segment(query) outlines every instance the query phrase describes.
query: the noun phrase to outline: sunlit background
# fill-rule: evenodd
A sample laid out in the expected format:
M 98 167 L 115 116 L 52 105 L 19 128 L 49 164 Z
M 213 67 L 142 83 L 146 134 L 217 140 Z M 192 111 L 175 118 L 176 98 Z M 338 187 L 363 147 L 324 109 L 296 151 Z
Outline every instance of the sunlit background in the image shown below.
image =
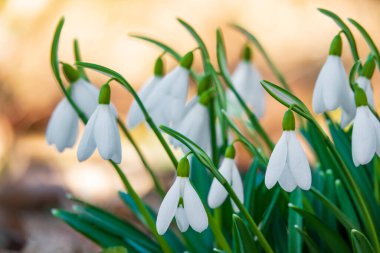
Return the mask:
M 243 36 L 229 27 L 231 23 L 240 24 L 256 35 L 285 76 L 296 94 L 310 107 L 313 86 L 319 70 L 326 58 L 332 37 L 339 31 L 335 24 L 317 11 L 318 7 L 330 9 L 344 18 L 351 17 L 360 22 L 379 44 L 380 1 L 343 1 L 269 0 L 265 1 L 197 0 L 190 1 L 180 0 L 120 0 L 116 1 L 86 0 L 81 1 L 67 0 L 60 1 L 38 0 L 0 0 L 0 253 L 5 246 L 19 252 L 97 252 L 97 247 L 50 216 L 50 207 L 70 207 L 64 196 L 67 191 L 85 200 L 107 208 L 122 216 L 128 216 L 128 212 L 118 198 L 117 191 L 123 189 L 118 178 L 108 163 L 102 161 L 97 154 L 86 162 L 78 163 L 76 156 L 76 147 L 61 154 L 46 144 L 44 136 L 46 125 L 52 111 L 62 95 L 53 76 L 49 61 L 50 46 L 54 30 L 59 19 L 64 16 L 66 21 L 63 29 L 59 51 L 60 60 L 73 63 L 73 38 L 79 39 L 83 60 L 107 66 L 120 72 L 137 88 L 151 75 L 155 58 L 162 53 L 158 48 L 127 36 L 131 33 L 148 35 L 169 44 L 182 54 L 197 46 L 192 38 L 175 19 L 179 16 L 194 26 L 209 47 L 212 56 L 215 61 L 215 29 L 222 27 L 226 40 L 229 63 L 232 71 L 238 62 L 241 47 L 245 42 Z M 151 164 L 165 182 L 169 182 L 173 173 L 170 163 L 159 144 L 149 130 L 141 127 L 132 132 Z M 138 157 L 128 142 L 124 141 L 122 167 L 137 191 L 155 206 L 155 195 L 150 193 L 153 186 Z M 275 140 L 279 137 L 284 107 L 267 96 L 267 111 L 261 122 Z M 113 83 L 112 98 L 123 120 L 131 103 L 131 96 L 123 89 Z M 273 82 L 277 81 L 261 56 L 255 53 L 255 61 L 264 78 Z M 352 27 L 362 59 L 366 58 L 368 51 L 365 42 Z M 239 152 L 239 165 L 243 171 L 253 159 L 243 152 Z M 346 40 L 343 55 L 347 72 L 353 63 Z M 106 79 L 102 76 L 93 72 L 88 72 L 93 83 L 99 87 Z M 164 58 L 168 69 L 175 67 L 175 62 L 168 56 Z M 380 77 L 376 72 L 374 78 L 375 96 L 380 95 L 376 87 Z M 201 70 L 200 56 L 196 53 L 195 69 Z

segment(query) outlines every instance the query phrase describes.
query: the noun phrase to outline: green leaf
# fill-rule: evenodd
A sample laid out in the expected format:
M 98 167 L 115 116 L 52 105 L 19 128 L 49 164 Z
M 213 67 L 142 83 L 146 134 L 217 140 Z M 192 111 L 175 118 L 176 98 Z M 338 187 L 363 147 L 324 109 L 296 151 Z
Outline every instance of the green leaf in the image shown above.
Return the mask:
M 275 74 L 277 78 L 281 84 L 286 90 L 290 90 L 290 88 L 285 79 L 285 78 L 271 59 L 264 48 L 255 36 L 242 27 L 238 25 L 232 25 L 233 29 L 234 28 L 240 32 L 248 38 L 256 47 L 261 53 L 274 74 Z
M 352 33 L 348 27 L 342 20 L 341 18 L 334 13 L 328 10 L 320 8 L 317 9 L 323 14 L 329 17 L 341 28 L 347 39 L 350 45 L 352 55 L 355 61 L 359 60 L 360 58 L 358 54 L 358 53 L 355 40 L 353 35 L 352 34 Z
M 77 62 L 82 62 L 80 52 L 79 43 L 77 39 L 75 39 L 73 44 L 74 48 L 74 53 L 76 63 Z M 79 66 L 77 66 L 77 68 L 79 72 L 81 77 L 88 81 L 89 81 L 89 79 L 86 74 L 83 68 Z
M 65 90 L 64 85 L 60 75 L 59 68 L 59 62 L 58 53 L 59 43 L 60 37 L 65 20 L 64 17 L 62 17 L 59 22 L 56 28 L 54 35 L 51 49 L 51 53 L 50 57 L 51 65 L 53 72 L 60 86 L 64 88 Z
M 303 216 L 304 220 L 304 224 L 308 227 L 314 230 L 319 236 L 328 246 L 332 252 L 341 253 L 351 252 L 349 248 L 343 239 L 340 234 L 331 229 L 319 219 L 319 218 L 312 214 L 289 203 L 290 208 L 296 211 Z
M 351 22 L 358 30 L 367 43 L 372 52 L 375 56 L 375 58 L 377 62 L 377 66 L 380 70 L 380 55 L 379 51 L 374 42 L 367 31 L 364 28 L 364 27 L 354 20 L 350 18 L 348 18 L 349 22 Z
M 323 192 L 325 197 L 335 206 L 336 201 L 335 188 L 335 182 L 333 173 L 331 169 L 327 169 L 329 170 L 326 170 L 325 179 L 325 186 Z M 331 228 L 335 230 L 337 228 L 336 219 L 333 214 L 325 209 L 324 216 L 323 214 L 323 219 Z
M 127 249 L 123 247 L 113 247 L 105 249 L 100 253 L 128 253 Z
M 244 178 L 244 199 L 245 197 L 244 203 L 246 207 L 249 211 L 251 213 L 253 213 L 255 206 L 254 206 L 256 190 L 256 182 L 259 164 L 258 159 L 254 159 L 254 160 L 250 166 Z
M 295 227 L 296 231 L 300 234 L 308 249 L 310 253 L 319 253 L 320 251 L 320 250 L 316 244 L 313 240 L 305 231 L 300 228 L 296 226 Z
M 375 253 L 375 251 L 373 247 L 367 238 L 364 234 L 354 229 L 351 232 L 351 239 L 354 251 L 354 253 Z
M 234 225 L 233 230 L 234 228 L 233 236 L 234 236 L 233 240 L 235 244 L 235 248 L 234 252 L 236 253 L 241 252 L 239 253 L 244 253 L 248 252 L 253 253 L 258 252 L 258 251 L 254 242 L 254 238 L 253 237 L 249 232 L 246 226 L 241 218 L 235 214 L 233 214 L 233 223 Z
M 346 214 L 352 223 L 354 227 L 360 229 L 360 225 L 357 214 L 354 208 L 352 201 L 340 180 L 336 180 L 335 182 L 335 186 L 336 190 L 338 203 L 343 213 Z
M 297 231 L 295 227 L 303 228 L 302 227 L 302 216 L 295 211 L 291 209 L 289 210 L 288 219 L 288 228 L 289 232 L 288 241 L 288 252 L 297 253 L 301 253 L 303 252 L 302 247 L 302 239 L 301 235 Z M 301 208 L 303 207 L 302 202 L 302 191 L 298 188 L 290 194 L 290 203 Z
M 298 98 L 292 94 L 288 91 L 268 81 L 264 80 L 261 83 L 265 90 L 275 99 L 282 104 L 289 108 L 289 107 L 293 105 L 294 106 L 292 109 L 293 111 L 307 119 L 311 119 L 311 115 L 305 104 Z

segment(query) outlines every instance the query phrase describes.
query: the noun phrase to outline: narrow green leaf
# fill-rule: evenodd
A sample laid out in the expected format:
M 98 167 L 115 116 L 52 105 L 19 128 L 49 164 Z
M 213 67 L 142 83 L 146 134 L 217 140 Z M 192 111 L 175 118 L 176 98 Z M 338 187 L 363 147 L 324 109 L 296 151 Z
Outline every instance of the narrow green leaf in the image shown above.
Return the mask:
M 73 44 L 74 50 L 75 61 L 77 62 L 81 62 L 82 61 L 80 52 L 79 43 L 77 39 L 75 39 Z M 77 68 L 82 78 L 83 78 L 88 81 L 89 81 L 89 79 L 84 70 L 81 66 L 77 66 Z
M 369 34 L 364 28 L 365 27 L 361 26 L 358 22 L 357 23 L 354 19 L 348 18 L 349 22 L 351 22 L 358 30 L 367 43 L 372 52 L 375 56 L 375 58 L 377 62 L 377 66 L 380 70 L 380 55 L 379 51 L 374 42 Z
M 305 231 L 300 228 L 296 226 L 295 227 L 296 231 L 300 234 L 308 249 L 310 253 L 319 253 L 320 251 L 320 250 L 316 244 L 313 240 Z
M 340 180 L 336 180 L 335 182 L 335 186 L 336 190 L 338 203 L 343 213 L 347 215 L 355 228 L 360 229 L 360 225 L 358 217 L 353 205 L 352 201 Z
M 289 203 L 290 208 L 296 211 L 303 216 L 304 220 L 304 224 L 308 227 L 314 230 L 319 236 L 328 246 L 332 252 L 341 253 L 347 253 L 351 251 L 343 239 L 340 234 L 331 229 L 325 224 L 319 218 L 312 214 Z
M 252 253 L 258 252 L 254 241 L 254 237 L 250 234 L 246 226 L 241 218 L 235 214 L 231 217 L 233 217 L 234 229 L 233 227 L 234 231 L 233 235 L 237 238 L 234 238 L 234 242 L 238 244 L 238 246 L 234 247 L 237 249 L 236 253 L 238 252 L 243 253 L 249 252 Z
M 105 249 L 100 253 L 128 253 L 127 249 L 123 247 L 113 247 Z
M 251 213 L 253 213 L 256 190 L 256 182 L 259 164 L 258 159 L 254 159 L 254 160 L 250 166 L 244 178 L 244 196 L 245 198 L 244 203 L 246 207 L 249 211 Z
M 358 54 L 358 53 L 355 40 L 353 35 L 352 34 L 352 33 L 348 27 L 342 20 L 341 18 L 334 13 L 328 10 L 320 8 L 317 9 L 323 14 L 329 17 L 341 28 L 347 39 L 350 45 L 352 55 L 355 61 L 359 60 L 360 58 Z
M 354 251 L 354 253 L 375 253 L 375 251 L 373 247 L 367 238 L 364 234 L 354 229 L 351 232 L 351 239 Z
M 325 197 L 335 206 L 336 201 L 335 186 L 335 181 L 333 173 L 331 169 L 327 169 L 329 170 L 326 170 L 325 185 L 323 192 Z M 323 217 L 323 219 L 331 228 L 335 230 L 337 227 L 336 219 L 334 215 L 329 211 L 328 212 L 326 208 Z
M 301 253 L 303 252 L 302 247 L 302 239 L 301 235 L 297 231 L 295 227 L 303 228 L 302 221 L 302 216 L 295 211 L 291 209 L 289 209 L 288 220 L 288 228 L 289 232 L 288 241 L 288 252 L 297 253 Z M 298 188 L 290 194 L 290 203 L 300 208 L 302 208 L 303 207 L 302 202 L 302 191 Z

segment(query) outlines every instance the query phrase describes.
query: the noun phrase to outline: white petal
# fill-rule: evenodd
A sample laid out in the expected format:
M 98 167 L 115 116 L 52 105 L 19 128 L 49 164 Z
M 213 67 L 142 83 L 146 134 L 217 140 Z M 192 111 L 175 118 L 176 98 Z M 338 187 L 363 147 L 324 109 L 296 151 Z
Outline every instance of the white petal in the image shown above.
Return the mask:
M 202 203 L 198 195 L 191 184 L 189 180 L 187 178 L 185 186 L 183 199 L 184 201 L 184 207 L 187 218 L 191 227 L 196 231 L 200 233 L 206 229 L 208 225 L 208 218 L 206 212 Z
M 102 105 L 102 104 L 98 106 L 98 113 L 94 129 L 94 136 L 97 148 L 100 154 L 103 159 L 107 160 L 112 159 L 116 163 L 121 163 L 121 144 L 119 132 L 117 127 L 116 120 L 113 114 L 109 105 Z
M 79 79 L 79 80 L 72 84 L 72 90 L 71 94 L 73 99 L 78 106 L 82 112 L 84 112 L 87 118 L 89 118 L 95 110 L 98 104 L 98 101 L 99 89 L 93 85 L 83 79 Z
M 77 157 L 80 162 L 86 160 L 92 155 L 96 148 L 96 145 L 94 135 L 94 128 L 97 116 L 98 116 L 98 109 L 96 109 L 89 119 L 85 127 L 84 132 L 77 151 Z
M 354 118 L 356 113 L 356 107 L 355 103 L 354 94 L 351 90 L 349 90 L 345 100 L 346 100 L 342 106 L 341 122 L 340 124 L 342 129 L 346 127 Z
M 175 216 L 177 225 L 180 231 L 183 232 L 187 231 L 188 227 L 189 227 L 189 223 L 186 216 L 184 209 L 181 205 L 179 208 L 178 206 Z
M 239 172 L 237 168 L 235 163 L 234 162 L 232 169 L 232 182 L 231 184 L 234 191 L 238 197 L 241 202 L 244 203 L 244 194 L 243 183 Z M 232 206 L 235 212 L 239 212 L 239 208 L 236 205 L 232 199 L 231 198 Z
M 370 162 L 373 157 L 376 150 L 376 132 L 370 117 L 370 109 L 366 106 L 361 106 L 357 108 L 356 115 L 354 121 L 352 136 L 352 153 L 354 162 L 356 161 L 355 165 L 357 166 L 360 164 L 366 164 Z
M 379 121 L 371 111 L 370 113 L 370 118 L 372 122 L 376 135 L 376 152 L 379 157 L 380 155 L 380 123 Z
M 288 131 L 284 131 L 280 139 L 276 145 L 273 151 L 269 160 L 265 176 L 265 184 L 268 189 L 271 189 L 276 183 L 279 179 L 285 166 L 287 157 L 287 141 L 289 132 Z
M 144 114 L 142 112 L 135 99 L 132 103 L 128 113 L 126 123 L 128 128 L 132 129 L 134 128 L 145 120 Z M 162 79 L 161 77 L 155 77 L 151 78 L 143 85 L 141 89 L 138 93 L 138 95 L 140 99 L 145 106 L 146 102 L 146 101 L 151 94 L 155 87 Z
M 315 85 L 314 88 L 312 100 L 312 107 L 315 113 L 319 114 L 325 111 L 326 109 L 325 104 L 324 106 L 323 93 L 322 95 L 323 87 L 324 83 L 320 80 L 322 80 L 321 73 L 320 73 L 317 80 Z
M 167 193 L 163 200 L 159 209 L 156 222 L 156 226 L 158 234 L 163 235 L 167 230 L 172 220 L 176 213 L 180 197 L 180 181 L 178 177 L 177 177 L 174 182 L 172 186 Z
M 55 145 L 59 152 L 62 152 L 66 148 L 71 148 L 74 144 L 76 140 L 78 129 L 79 120 L 76 112 L 71 106 L 65 97 L 55 108 L 51 117 L 48 124 L 46 134 L 46 138 L 49 145 Z
M 309 190 L 311 186 L 311 172 L 309 164 L 306 155 L 299 142 L 296 136 L 294 131 L 290 133 L 288 140 L 288 165 L 291 172 L 296 183 L 301 189 L 305 190 Z
M 225 200 L 226 199 L 228 194 L 224 187 L 220 183 L 215 177 L 212 182 L 208 196 L 208 204 L 211 208 L 215 208 L 220 206 Z M 224 159 L 219 170 L 219 171 L 229 184 L 231 184 L 232 176 L 232 167 L 234 164 L 234 160 L 229 158 L 224 158 Z
M 359 77 L 356 81 L 360 88 L 364 89 L 365 92 L 367 97 L 368 102 L 373 108 L 374 106 L 374 97 L 372 88 L 370 80 L 368 78 L 361 76 L 359 76 Z
M 296 187 L 297 185 L 289 168 L 288 164 L 286 164 L 279 179 L 279 183 L 282 188 L 286 191 L 289 192 L 293 191 Z

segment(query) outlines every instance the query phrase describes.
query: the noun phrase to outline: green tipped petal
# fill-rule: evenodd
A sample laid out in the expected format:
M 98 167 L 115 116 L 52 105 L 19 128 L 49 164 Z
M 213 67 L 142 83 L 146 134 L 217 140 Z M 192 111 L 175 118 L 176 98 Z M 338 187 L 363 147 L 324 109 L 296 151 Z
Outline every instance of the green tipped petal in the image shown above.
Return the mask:
M 215 89 L 211 88 L 201 94 L 199 98 L 199 103 L 200 103 L 205 106 L 207 106 L 214 97 L 215 93 Z
M 295 129 L 295 118 L 293 113 L 292 110 L 287 110 L 284 115 L 282 123 L 282 127 L 284 131 L 294 131 Z
M 340 36 L 340 34 L 337 34 L 332 41 L 330 46 L 329 55 L 341 56 L 342 52 L 342 40 Z
M 62 63 L 62 68 L 64 75 L 69 82 L 72 83 L 76 81 L 80 78 L 80 73 L 74 67 L 69 64 L 65 63 Z
M 107 83 L 102 86 L 99 93 L 99 98 L 98 100 L 99 104 L 110 104 L 110 98 L 111 92 L 110 85 Z
M 188 52 L 186 55 L 181 58 L 180 62 L 180 66 L 184 67 L 182 68 L 190 69 L 192 65 L 193 61 L 193 54 L 192 52 Z
M 177 176 L 182 177 L 189 177 L 190 167 L 189 161 L 188 161 L 187 157 L 183 157 L 179 162 L 178 164 L 177 171 Z
M 374 72 L 376 65 L 373 55 L 370 55 L 367 59 L 367 60 L 364 65 L 360 75 L 369 79 L 371 79 L 374 73 Z
M 161 57 L 157 58 L 157 59 L 155 63 L 154 70 L 154 75 L 158 77 L 162 77 L 164 74 L 164 63 Z
M 241 58 L 243 60 L 249 62 L 251 60 L 252 56 L 252 52 L 251 48 L 247 45 L 245 45 L 242 51 Z
M 199 79 L 198 88 L 198 96 L 199 96 L 204 92 L 210 88 L 211 80 L 211 75 L 207 74 L 203 76 L 202 76 L 200 80 Z
M 365 91 L 363 89 L 356 85 L 355 90 L 354 88 L 355 94 L 355 99 L 356 107 L 365 106 L 369 105 L 368 104 L 367 97 Z
M 229 145 L 226 149 L 225 153 L 225 157 L 228 158 L 234 159 L 236 154 L 236 151 L 233 145 Z

